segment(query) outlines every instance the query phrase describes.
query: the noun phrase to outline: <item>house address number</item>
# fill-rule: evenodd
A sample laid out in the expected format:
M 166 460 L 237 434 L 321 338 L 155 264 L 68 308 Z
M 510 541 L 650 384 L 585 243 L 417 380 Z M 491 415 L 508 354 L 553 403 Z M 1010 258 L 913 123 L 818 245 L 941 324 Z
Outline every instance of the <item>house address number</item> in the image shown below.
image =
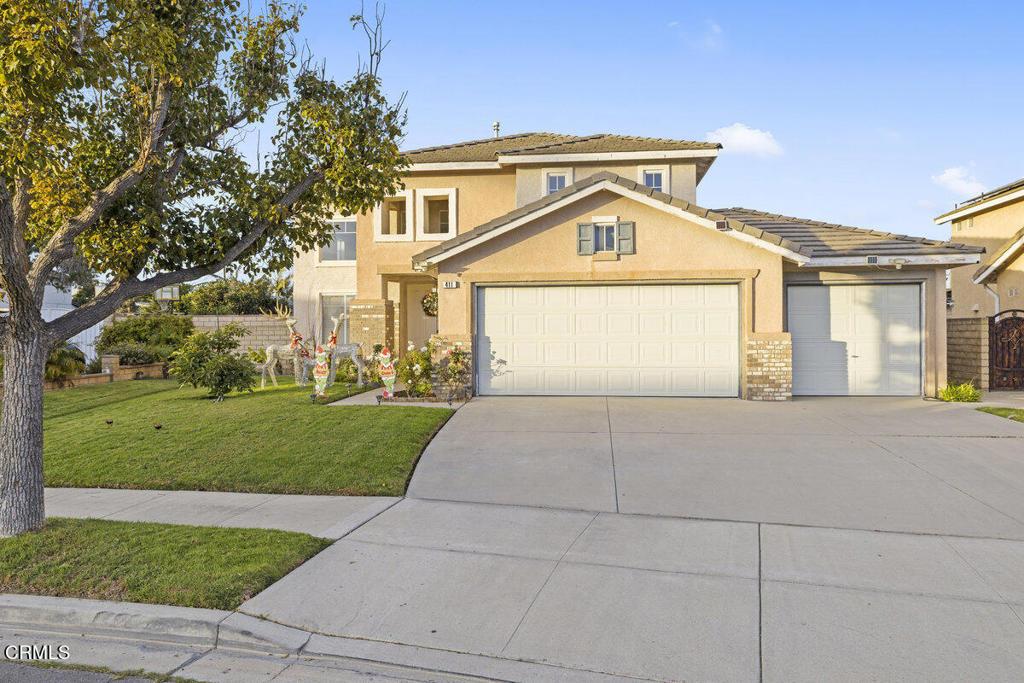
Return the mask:
M 443 289 L 455 289 L 459 287 L 459 281 L 443 281 Z

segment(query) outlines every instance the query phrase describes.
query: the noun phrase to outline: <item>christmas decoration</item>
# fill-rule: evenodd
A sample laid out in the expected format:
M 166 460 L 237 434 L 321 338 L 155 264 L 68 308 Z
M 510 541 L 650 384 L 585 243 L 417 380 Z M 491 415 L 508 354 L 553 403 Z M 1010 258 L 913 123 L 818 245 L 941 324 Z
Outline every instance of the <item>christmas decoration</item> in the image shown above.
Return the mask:
M 423 297 L 421 303 L 422 309 L 425 315 L 432 317 L 436 317 L 438 312 L 438 294 L 436 288 Z
M 379 372 L 381 380 L 384 385 L 384 390 L 381 396 L 385 399 L 390 399 L 394 397 L 394 389 L 396 378 L 396 373 L 392 356 L 389 349 L 386 347 L 381 350 L 379 357 Z

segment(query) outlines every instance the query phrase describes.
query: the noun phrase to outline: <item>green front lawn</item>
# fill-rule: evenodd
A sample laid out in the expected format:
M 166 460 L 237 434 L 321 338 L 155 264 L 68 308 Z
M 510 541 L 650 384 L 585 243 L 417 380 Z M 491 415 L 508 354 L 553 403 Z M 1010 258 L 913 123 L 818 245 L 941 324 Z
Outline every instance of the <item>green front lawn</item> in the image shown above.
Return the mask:
M 977 410 L 1009 419 L 1020 422 L 1024 422 L 1024 409 L 997 407 L 980 407 Z
M 331 542 L 300 533 L 258 529 L 236 529 L 85 519 L 49 518 L 43 530 L 0 540 L 0 592 L 164 604 L 232 610 L 325 548 Z
M 403 495 L 414 465 L 426 444 L 453 412 L 448 409 L 363 406 L 331 407 L 310 402 L 310 388 L 288 385 L 229 397 L 220 404 L 206 398 L 203 390 L 181 389 L 172 380 L 138 380 L 48 392 L 45 397 L 44 472 L 47 486 L 234 491 L 303 494 L 363 495 Z M 330 392 L 335 401 L 356 390 L 337 384 Z

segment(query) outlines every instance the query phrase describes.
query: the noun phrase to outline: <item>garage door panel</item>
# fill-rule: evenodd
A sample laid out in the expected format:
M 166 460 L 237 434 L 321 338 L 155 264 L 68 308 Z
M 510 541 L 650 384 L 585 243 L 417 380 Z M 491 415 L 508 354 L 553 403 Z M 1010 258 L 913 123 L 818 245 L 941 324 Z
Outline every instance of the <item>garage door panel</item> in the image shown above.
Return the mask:
M 487 359 L 481 357 L 477 383 L 482 394 L 710 395 L 737 396 L 739 379 L 738 287 L 731 285 L 590 285 L 586 286 L 482 287 L 477 291 L 478 347 L 482 354 L 493 350 L 498 360 L 507 362 L 507 374 L 501 378 L 491 377 Z M 523 311 L 518 306 L 535 301 L 539 303 Z M 535 290 L 530 297 L 516 292 L 526 289 Z
M 920 307 L 921 288 L 915 284 L 881 284 L 877 285 L 789 286 L 787 292 L 788 322 L 793 344 L 793 394 L 815 395 L 916 395 L 920 393 L 922 360 L 921 356 L 922 326 Z

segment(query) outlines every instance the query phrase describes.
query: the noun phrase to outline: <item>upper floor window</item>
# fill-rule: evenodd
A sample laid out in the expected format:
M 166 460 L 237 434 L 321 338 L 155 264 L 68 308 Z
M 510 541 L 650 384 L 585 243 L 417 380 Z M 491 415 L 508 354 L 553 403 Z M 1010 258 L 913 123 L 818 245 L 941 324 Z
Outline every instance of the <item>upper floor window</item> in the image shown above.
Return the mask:
M 356 219 L 348 218 L 343 220 L 332 222 L 333 230 L 331 241 L 320 249 L 320 262 L 352 261 L 356 260 Z
M 384 199 L 374 212 L 374 232 L 376 241 L 411 241 L 413 237 L 411 224 L 412 212 L 412 190 L 402 190 L 393 197 Z
M 419 189 L 415 190 L 417 198 L 416 239 L 428 241 L 448 239 L 457 233 L 457 191 L 453 188 L 442 188 L 440 189 Z
M 659 192 L 669 192 L 669 171 L 667 167 L 640 167 L 638 174 L 638 181 L 644 186 Z
M 572 169 L 544 169 L 542 176 L 542 195 L 548 195 L 560 191 L 573 182 L 573 176 Z
M 606 251 L 611 252 L 616 252 L 616 224 L 611 223 L 609 224 L 598 224 L 594 225 L 594 253 Z

